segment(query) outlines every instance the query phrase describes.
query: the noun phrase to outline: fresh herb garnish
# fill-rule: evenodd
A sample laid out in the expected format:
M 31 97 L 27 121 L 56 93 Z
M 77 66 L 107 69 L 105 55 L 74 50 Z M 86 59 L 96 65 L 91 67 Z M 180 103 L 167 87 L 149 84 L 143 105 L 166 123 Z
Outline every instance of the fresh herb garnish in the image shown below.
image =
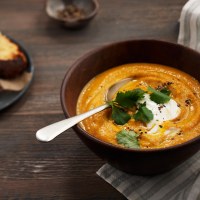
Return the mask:
M 123 131 L 118 132 L 116 135 L 117 142 L 125 147 L 130 148 L 140 148 L 139 143 L 137 137 L 138 139 L 138 135 L 133 131 L 121 130 Z
M 149 86 L 148 89 L 151 93 L 152 92 L 150 95 L 150 99 L 155 102 L 159 104 L 163 104 L 168 102 L 170 99 L 169 93 L 170 94 L 168 90 L 164 89 L 163 88 L 162 92 L 154 89 L 153 88 Z M 166 94 L 167 93 L 169 94 Z
M 121 125 L 123 125 L 127 123 L 131 118 L 130 114 L 127 113 L 127 109 L 133 108 L 133 106 L 136 106 L 136 102 L 140 99 L 144 97 L 144 95 L 145 91 L 141 89 L 138 88 L 136 89 L 124 92 L 118 92 L 114 101 L 108 102 L 112 108 L 112 118 L 116 124 Z
M 160 90 L 160 92 L 169 96 L 171 93 L 171 91 L 166 88 L 164 88 Z
M 140 104 L 139 108 L 135 115 L 132 117 L 137 121 L 141 121 L 146 123 L 150 122 L 153 118 L 153 114 L 152 111 L 147 108 L 145 104 Z
M 121 125 L 123 125 L 127 123 L 131 118 L 131 116 L 122 108 L 118 107 L 112 103 L 111 102 L 112 110 L 112 118 L 116 124 Z
M 139 88 L 133 90 L 122 92 L 118 92 L 115 99 L 112 101 L 108 102 L 112 108 L 112 118 L 116 124 L 120 125 L 124 125 L 125 124 L 131 119 L 131 115 L 127 112 L 129 111 L 133 112 L 132 108 L 137 107 L 139 106 L 138 110 L 133 116 L 133 118 L 137 121 L 141 121 L 146 123 L 150 122 L 153 118 L 154 117 L 152 111 L 147 108 L 145 102 L 144 104 L 140 104 L 137 102 L 143 98 L 144 98 L 145 91 Z M 171 92 L 167 88 L 163 88 L 159 91 L 152 88 L 153 87 L 148 87 L 148 91 L 152 94 L 150 94 L 150 99 L 158 104 L 163 104 L 169 101 L 170 100 L 170 96 L 169 96 Z
M 139 88 L 136 89 L 124 92 L 118 92 L 116 97 L 115 102 L 116 102 L 121 106 L 127 108 L 131 108 L 136 105 L 136 102 L 144 97 L 144 95 L 145 91 Z

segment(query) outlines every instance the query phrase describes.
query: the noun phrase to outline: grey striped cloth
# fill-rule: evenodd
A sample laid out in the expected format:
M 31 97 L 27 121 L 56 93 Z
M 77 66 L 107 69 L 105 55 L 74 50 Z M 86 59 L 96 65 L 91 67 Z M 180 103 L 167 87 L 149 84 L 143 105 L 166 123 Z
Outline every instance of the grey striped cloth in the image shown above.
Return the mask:
M 116 169 L 108 164 L 106 164 L 97 171 L 97 174 L 107 182 L 109 183 L 120 192 L 129 200 L 200 200 L 200 151 L 191 158 L 180 165 L 174 169 L 166 173 L 159 175 L 149 177 L 145 176 L 136 176 L 128 174 Z
M 182 44 L 196 50 L 200 52 L 200 0 L 189 0 L 184 6 L 181 13 L 180 20 L 180 27 L 178 39 L 178 43 Z

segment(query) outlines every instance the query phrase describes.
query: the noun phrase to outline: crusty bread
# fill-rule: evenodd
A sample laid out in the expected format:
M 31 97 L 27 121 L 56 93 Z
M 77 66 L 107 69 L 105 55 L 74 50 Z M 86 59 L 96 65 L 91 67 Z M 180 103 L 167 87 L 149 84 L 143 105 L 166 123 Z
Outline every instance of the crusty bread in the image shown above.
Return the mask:
M 0 35 L 0 78 L 9 79 L 15 78 L 16 77 L 20 75 L 27 67 L 27 60 L 24 54 L 19 48 L 18 46 L 5 36 L 1 34 Z

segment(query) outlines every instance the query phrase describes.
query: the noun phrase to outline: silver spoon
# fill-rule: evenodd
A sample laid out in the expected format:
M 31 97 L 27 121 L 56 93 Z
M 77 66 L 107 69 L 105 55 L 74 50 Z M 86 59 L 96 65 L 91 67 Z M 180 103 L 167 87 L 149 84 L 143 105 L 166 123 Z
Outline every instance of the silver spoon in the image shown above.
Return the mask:
M 84 113 L 67 119 L 63 120 L 47 126 L 37 131 L 36 136 L 36 138 L 40 141 L 44 142 L 48 142 L 52 140 L 57 136 L 68 129 L 85 119 L 105 109 L 109 107 L 109 103 L 108 105 L 107 103 L 103 105 Z M 107 102 L 108 101 L 111 101 L 114 95 L 119 89 L 121 87 L 126 83 L 134 79 L 130 78 L 125 78 L 111 86 L 108 90 L 105 98 Z

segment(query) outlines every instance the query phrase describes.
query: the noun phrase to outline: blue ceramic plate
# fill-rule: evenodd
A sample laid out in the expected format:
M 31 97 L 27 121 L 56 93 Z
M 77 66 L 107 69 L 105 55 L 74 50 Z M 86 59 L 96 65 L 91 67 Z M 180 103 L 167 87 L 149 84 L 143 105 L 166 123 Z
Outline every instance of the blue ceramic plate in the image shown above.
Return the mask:
M 32 77 L 31 79 L 24 88 L 24 89 L 18 92 L 8 91 L 4 91 L 0 92 L 0 111 L 12 105 L 13 104 L 23 96 L 28 89 L 32 81 L 34 73 L 34 67 L 31 59 L 29 54 L 28 53 L 24 48 L 23 46 L 13 39 L 9 37 L 8 37 L 11 41 L 18 45 L 20 49 L 25 55 L 27 59 L 28 65 L 27 72 L 32 72 Z

